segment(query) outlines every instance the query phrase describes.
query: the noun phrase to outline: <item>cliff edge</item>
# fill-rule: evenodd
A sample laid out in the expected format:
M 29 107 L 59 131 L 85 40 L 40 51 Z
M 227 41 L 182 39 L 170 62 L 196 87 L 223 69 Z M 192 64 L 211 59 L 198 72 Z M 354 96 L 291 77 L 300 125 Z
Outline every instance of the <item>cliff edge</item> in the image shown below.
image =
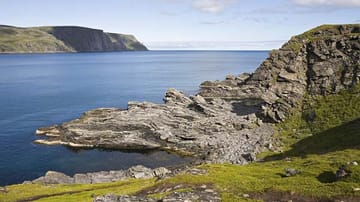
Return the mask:
M 104 32 L 101 30 L 89 28 L 73 26 L 36 27 L 26 28 L 7 26 L 0 26 L 0 53 L 42 53 L 65 52 L 94 52 L 117 51 L 144 51 L 148 49 L 133 36 L 121 34 L 109 33 Z

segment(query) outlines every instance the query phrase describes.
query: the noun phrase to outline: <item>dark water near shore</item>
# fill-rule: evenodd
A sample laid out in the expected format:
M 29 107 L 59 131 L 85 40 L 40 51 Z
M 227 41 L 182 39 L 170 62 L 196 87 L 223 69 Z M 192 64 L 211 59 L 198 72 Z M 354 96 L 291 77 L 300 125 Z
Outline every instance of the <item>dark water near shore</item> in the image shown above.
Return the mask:
M 228 74 L 238 74 L 244 72 L 252 72 L 268 55 L 267 51 L 151 51 L 143 52 L 92 53 L 66 54 L 0 55 L 0 185 L 18 183 L 41 176 L 48 170 L 60 171 L 70 175 L 79 172 L 87 172 L 103 170 L 125 169 L 131 166 L 141 164 L 150 167 L 167 166 L 187 162 L 189 159 L 159 151 L 148 153 L 129 153 L 118 151 L 110 151 L 88 150 L 75 151 L 61 146 L 52 146 L 36 145 L 31 142 L 35 139 L 34 131 L 39 127 L 60 123 L 79 117 L 82 112 L 99 107 L 115 107 L 126 108 L 127 101 L 134 100 L 143 101 L 145 100 L 160 103 L 167 88 L 173 87 L 184 91 L 189 94 L 194 94 L 198 89 L 199 84 L 206 80 L 222 79 Z

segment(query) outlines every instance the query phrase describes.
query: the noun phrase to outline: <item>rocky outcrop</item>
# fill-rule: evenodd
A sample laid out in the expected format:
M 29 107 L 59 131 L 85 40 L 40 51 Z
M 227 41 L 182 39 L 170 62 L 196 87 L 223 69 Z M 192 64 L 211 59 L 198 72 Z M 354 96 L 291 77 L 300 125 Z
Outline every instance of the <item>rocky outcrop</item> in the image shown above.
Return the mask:
M 101 30 L 82 27 L 70 26 L 40 27 L 22 28 L 7 26 L 0 26 L 0 53 L 15 53 L 19 52 L 24 53 L 68 52 L 78 52 L 125 51 L 144 51 L 148 49 L 133 36 L 121 34 L 109 33 L 104 32 Z
M 115 149 L 165 149 L 185 151 L 210 162 L 225 162 L 242 164 L 255 160 L 255 155 L 265 148 L 272 149 L 273 123 L 282 121 L 291 114 L 293 110 L 301 106 L 304 97 L 307 93 L 311 96 L 332 94 L 338 92 L 342 89 L 349 89 L 359 81 L 360 55 L 360 33 L 359 25 L 338 25 L 334 26 L 321 26 L 293 38 L 280 49 L 272 51 L 269 56 L 253 74 L 242 74 L 238 76 L 227 76 L 226 81 L 207 81 L 201 84 L 201 90 L 198 95 L 188 97 L 181 92 L 171 88 L 165 93 L 164 104 L 129 102 L 127 110 L 113 109 L 97 109 L 86 113 L 80 118 L 60 125 L 37 129 L 37 134 L 48 137 L 36 142 L 47 144 L 62 144 L 70 146 L 87 147 L 95 147 Z
M 212 201 L 210 202 L 218 202 L 222 201 L 219 194 L 214 190 L 210 189 L 197 189 L 199 190 L 185 192 L 181 191 L 179 192 L 175 191 L 159 199 L 143 196 L 135 196 L 123 195 L 119 196 L 112 194 L 107 194 L 103 196 L 98 196 L 94 198 L 93 202 L 160 202 L 158 201 L 165 202 L 189 202 L 193 201 L 206 202 Z
M 164 183 L 144 190 L 131 196 L 127 195 L 122 195 L 118 196 L 113 194 L 108 194 L 101 196 L 94 196 L 94 202 L 131 202 L 135 201 L 152 202 L 158 201 L 167 202 L 182 202 L 193 201 L 210 202 L 208 201 L 214 202 L 221 201 L 220 195 L 211 185 L 207 184 L 202 184 L 190 186 L 185 184 L 168 184 Z M 154 195 L 159 195 L 159 198 L 153 198 Z
M 264 102 L 261 113 L 262 117 L 271 122 L 278 122 L 282 121 L 291 113 L 292 109 L 301 106 L 304 94 L 315 95 L 325 95 L 338 93 L 341 89 L 348 89 L 355 85 L 360 80 L 360 24 L 355 25 L 324 25 L 294 37 L 281 48 L 277 50 L 272 51 L 268 57 L 253 74 L 243 74 L 239 76 L 228 76 L 225 81 L 207 82 L 202 83 L 200 95 L 213 98 L 239 99 L 250 96 L 256 99 L 263 100 Z
M 254 104 L 247 100 L 234 100 L 228 101 L 221 99 L 215 99 L 207 101 L 200 95 L 188 97 L 174 89 L 169 89 L 164 98 L 165 104 L 129 102 L 127 111 L 114 108 L 98 109 L 87 112 L 80 118 L 61 125 L 38 129 L 36 134 L 48 136 L 47 138 L 36 141 L 37 143 L 50 144 L 62 144 L 70 146 L 116 149 L 135 149 L 139 150 L 154 149 L 169 149 L 175 151 L 184 151 L 213 162 L 228 162 L 241 164 L 254 159 L 255 153 L 260 152 L 263 147 L 271 144 L 272 126 L 261 121 L 255 114 L 260 108 L 259 103 Z
M 112 182 L 130 179 L 146 179 L 155 177 L 162 178 L 167 175 L 171 174 L 173 172 L 163 167 L 152 169 L 140 165 L 131 167 L 127 170 L 107 171 L 103 171 L 90 173 L 80 174 L 76 174 L 72 177 L 66 175 L 62 173 L 53 171 L 48 171 L 45 175 L 30 182 L 24 182 L 26 183 L 45 184 L 43 185 L 56 184 L 90 184 L 101 183 Z

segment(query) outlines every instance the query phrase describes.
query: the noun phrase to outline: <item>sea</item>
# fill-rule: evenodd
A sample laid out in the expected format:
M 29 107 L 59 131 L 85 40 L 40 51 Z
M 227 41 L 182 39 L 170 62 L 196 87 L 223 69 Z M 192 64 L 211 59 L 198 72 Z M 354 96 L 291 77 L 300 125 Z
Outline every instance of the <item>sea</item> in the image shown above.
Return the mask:
M 244 72 L 253 72 L 268 55 L 270 51 L 146 51 L 140 52 L 71 53 L 49 54 L 6 54 L 0 55 L 0 186 L 18 183 L 28 180 L 32 180 L 43 175 L 49 170 L 62 172 L 68 175 L 105 170 L 113 170 L 126 169 L 132 166 L 140 164 L 152 168 L 162 166 L 173 166 L 191 161 L 191 157 L 183 157 L 163 151 L 140 152 L 101 150 L 97 149 L 87 150 L 72 149 L 62 146 L 50 146 L 34 144 L 36 137 L 35 132 L 37 128 L 65 122 L 79 117 L 83 112 L 100 107 L 114 107 L 126 109 L 128 101 L 146 101 L 161 103 L 165 92 L 169 88 L 176 88 L 189 95 L 196 94 L 199 89 L 199 84 L 207 80 L 223 80 L 228 74 L 237 75 Z

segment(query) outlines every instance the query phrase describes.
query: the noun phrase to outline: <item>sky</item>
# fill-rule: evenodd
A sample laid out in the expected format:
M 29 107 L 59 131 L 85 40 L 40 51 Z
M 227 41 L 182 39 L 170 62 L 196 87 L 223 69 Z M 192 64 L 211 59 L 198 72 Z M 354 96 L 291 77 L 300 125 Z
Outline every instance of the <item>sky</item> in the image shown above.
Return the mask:
M 150 49 L 155 50 L 161 49 L 170 50 L 176 49 L 197 50 L 268 50 L 278 48 L 292 36 L 322 24 L 360 23 L 360 0 L 101 0 L 0 0 L 0 24 L 28 27 L 35 26 L 60 25 L 73 25 L 97 28 L 109 32 L 133 34 Z

